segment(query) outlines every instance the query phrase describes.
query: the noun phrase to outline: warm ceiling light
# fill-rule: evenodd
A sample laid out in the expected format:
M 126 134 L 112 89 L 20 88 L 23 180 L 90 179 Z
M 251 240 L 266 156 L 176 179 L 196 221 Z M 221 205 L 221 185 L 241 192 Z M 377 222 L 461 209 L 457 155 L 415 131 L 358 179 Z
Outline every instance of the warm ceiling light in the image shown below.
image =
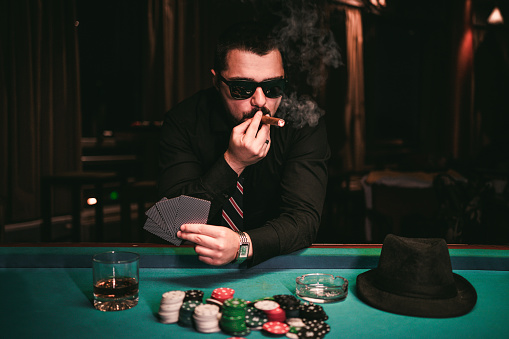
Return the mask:
M 500 11 L 498 7 L 495 7 L 492 12 L 488 18 L 488 23 L 496 25 L 497 24 L 503 24 L 503 18 Z

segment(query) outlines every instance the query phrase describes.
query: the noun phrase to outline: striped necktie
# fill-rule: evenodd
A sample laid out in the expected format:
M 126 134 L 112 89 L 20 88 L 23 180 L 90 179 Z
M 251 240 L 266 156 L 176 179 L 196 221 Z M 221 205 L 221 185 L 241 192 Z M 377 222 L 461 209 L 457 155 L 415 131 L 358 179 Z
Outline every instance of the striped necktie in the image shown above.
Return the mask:
M 244 178 L 240 176 L 237 182 L 236 188 L 234 192 L 227 202 L 224 204 L 222 212 L 222 222 L 223 226 L 229 227 L 237 232 L 243 228 L 243 186 Z

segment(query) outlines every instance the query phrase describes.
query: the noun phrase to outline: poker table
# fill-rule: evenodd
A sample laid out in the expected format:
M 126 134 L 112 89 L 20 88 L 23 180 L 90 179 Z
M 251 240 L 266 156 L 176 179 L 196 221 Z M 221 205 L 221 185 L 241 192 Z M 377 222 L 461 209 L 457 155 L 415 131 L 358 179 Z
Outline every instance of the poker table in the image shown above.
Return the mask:
M 442 319 L 422 318 L 398 315 L 374 309 L 358 299 L 355 288 L 357 275 L 377 266 L 381 245 L 326 245 L 316 246 L 288 255 L 277 257 L 251 268 L 240 268 L 235 265 L 212 267 L 199 262 L 192 247 L 176 247 L 146 244 L 50 244 L 42 246 L 6 245 L 0 247 L 0 283 L 2 296 L 0 306 L 1 311 L 0 322 L 2 338 L 117 338 L 121 337 L 138 338 L 227 338 L 231 336 L 224 333 L 202 334 L 191 328 L 159 323 L 157 314 L 162 295 L 165 291 L 199 289 L 207 299 L 217 287 L 229 287 L 235 289 L 235 297 L 250 300 L 281 294 L 294 294 L 296 277 L 309 273 L 328 273 L 349 279 L 349 295 L 341 302 L 321 304 L 329 317 L 330 332 L 325 338 L 407 337 L 420 338 L 477 338 L 486 337 L 509 338 L 509 247 L 449 246 L 453 272 L 463 275 L 475 288 L 478 295 L 477 304 L 471 312 L 461 317 Z M 134 251 L 140 254 L 140 294 L 138 306 L 128 310 L 115 312 L 100 312 L 92 306 L 92 254 L 110 250 Z M 264 331 L 252 331 L 246 338 L 268 338 Z

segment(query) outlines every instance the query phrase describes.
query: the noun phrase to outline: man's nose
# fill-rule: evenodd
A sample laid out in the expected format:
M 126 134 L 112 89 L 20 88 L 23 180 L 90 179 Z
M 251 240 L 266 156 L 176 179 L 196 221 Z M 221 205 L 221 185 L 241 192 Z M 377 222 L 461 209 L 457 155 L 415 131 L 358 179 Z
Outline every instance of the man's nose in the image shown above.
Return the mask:
M 251 98 L 251 104 L 254 106 L 261 107 L 265 106 L 266 102 L 266 98 L 264 93 L 261 87 L 257 87 L 255 91 L 255 92 Z

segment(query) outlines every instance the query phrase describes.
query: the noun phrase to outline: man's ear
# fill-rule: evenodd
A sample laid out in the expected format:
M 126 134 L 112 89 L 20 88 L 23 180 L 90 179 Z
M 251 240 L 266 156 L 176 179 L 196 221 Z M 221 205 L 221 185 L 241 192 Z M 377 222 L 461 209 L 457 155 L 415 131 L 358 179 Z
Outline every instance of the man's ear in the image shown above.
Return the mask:
M 212 80 L 214 88 L 215 87 L 218 91 L 219 89 L 219 85 L 218 78 L 214 69 L 211 69 L 211 72 L 213 76 Z

